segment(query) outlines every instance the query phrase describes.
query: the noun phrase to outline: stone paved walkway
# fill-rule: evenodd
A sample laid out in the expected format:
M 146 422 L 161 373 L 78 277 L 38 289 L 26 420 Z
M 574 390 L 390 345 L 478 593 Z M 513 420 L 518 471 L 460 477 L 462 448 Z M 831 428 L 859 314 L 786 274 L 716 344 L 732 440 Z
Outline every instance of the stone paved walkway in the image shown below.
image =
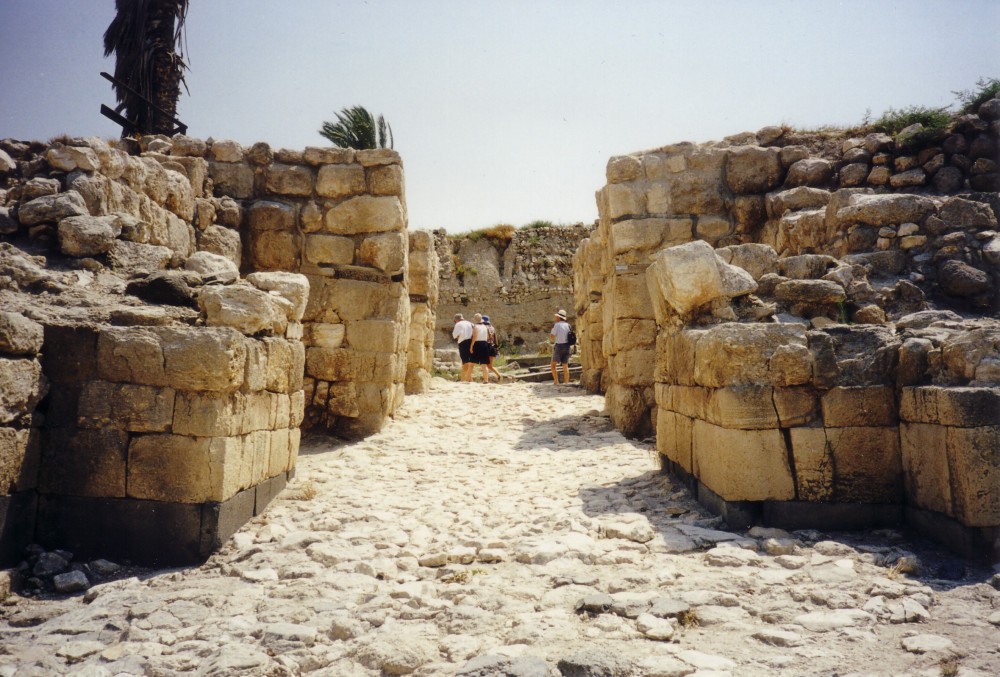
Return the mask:
M 203 566 L 106 582 L 75 598 L 9 601 L 0 610 L 0 675 L 379 675 L 580 676 L 933 675 L 994 676 L 1000 674 L 1000 594 L 990 583 L 992 572 L 921 549 L 892 532 L 846 536 L 811 532 L 725 532 L 677 485 L 660 473 L 651 447 L 623 439 L 599 413 L 603 401 L 572 386 L 458 384 L 436 380 L 432 392 L 408 399 L 401 414 L 380 434 L 354 445 L 313 438 L 304 441 L 296 479 L 262 516 L 246 526 Z M 943 570 L 962 580 L 932 579 Z

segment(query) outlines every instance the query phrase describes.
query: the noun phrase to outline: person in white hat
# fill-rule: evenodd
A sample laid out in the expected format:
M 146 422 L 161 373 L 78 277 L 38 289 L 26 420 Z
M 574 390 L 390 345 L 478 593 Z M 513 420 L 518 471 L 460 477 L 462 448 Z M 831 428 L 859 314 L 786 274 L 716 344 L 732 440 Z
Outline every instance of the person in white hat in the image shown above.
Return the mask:
M 569 341 L 570 326 L 566 320 L 567 316 L 565 310 L 561 309 L 555 313 L 555 323 L 550 333 L 550 339 L 554 344 L 550 366 L 554 384 L 559 385 L 558 365 L 562 364 L 563 378 L 563 384 L 569 384 L 569 372 L 568 365 L 571 347 Z

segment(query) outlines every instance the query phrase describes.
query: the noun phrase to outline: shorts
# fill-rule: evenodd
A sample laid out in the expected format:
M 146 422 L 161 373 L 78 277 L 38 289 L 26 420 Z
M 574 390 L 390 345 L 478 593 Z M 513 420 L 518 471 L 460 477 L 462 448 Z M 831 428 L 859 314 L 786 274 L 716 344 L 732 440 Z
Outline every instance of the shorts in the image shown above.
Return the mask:
M 466 364 L 472 361 L 471 349 L 472 339 L 470 338 L 458 343 L 459 352 L 462 364 Z
M 568 364 L 569 360 L 571 346 L 567 343 L 558 343 L 554 345 L 552 357 L 552 363 Z
M 474 346 L 473 349 L 472 361 L 477 364 L 488 365 L 491 357 L 490 350 L 490 345 L 484 341 L 477 341 Z

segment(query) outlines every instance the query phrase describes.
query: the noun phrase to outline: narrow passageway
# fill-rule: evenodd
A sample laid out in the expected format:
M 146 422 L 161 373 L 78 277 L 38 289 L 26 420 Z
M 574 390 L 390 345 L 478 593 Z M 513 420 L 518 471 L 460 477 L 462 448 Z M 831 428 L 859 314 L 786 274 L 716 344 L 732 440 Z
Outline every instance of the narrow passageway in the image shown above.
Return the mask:
M 382 433 L 351 445 L 311 436 L 303 441 L 296 478 L 279 498 L 203 566 L 112 582 L 93 588 L 82 598 L 26 602 L 5 618 L 0 635 L 0 674 L 163 675 L 565 675 L 865 675 L 943 674 L 941 666 L 961 666 L 963 676 L 1000 673 L 1000 599 L 982 571 L 978 579 L 931 583 L 906 574 L 918 562 L 900 535 L 889 532 L 849 539 L 817 533 L 723 532 L 680 486 L 660 473 L 653 448 L 618 435 L 602 413 L 603 399 L 577 388 L 544 384 L 461 384 L 436 379 L 430 392 L 410 398 Z

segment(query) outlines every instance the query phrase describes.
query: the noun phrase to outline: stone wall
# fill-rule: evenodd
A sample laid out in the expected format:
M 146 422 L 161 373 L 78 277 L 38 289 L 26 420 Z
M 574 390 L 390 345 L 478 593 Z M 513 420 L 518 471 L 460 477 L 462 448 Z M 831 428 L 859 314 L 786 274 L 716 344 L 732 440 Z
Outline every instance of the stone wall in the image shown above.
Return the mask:
M 797 134 L 776 126 L 705 145 L 682 143 L 608 160 L 606 186 L 597 194 L 600 224 L 578 256 L 577 287 L 592 290 L 586 299 L 577 291 L 576 312 L 588 314 L 579 324 L 592 329 L 588 341 L 598 341 L 596 312 L 602 312 L 600 358 L 593 349 L 584 361 L 585 385 L 605 391 L 617 426 L 637 436 L 650 432 L 649 422 L 639 411 L 651 402 L 652 312 L 640 279 L 652 255 L 663 248 L 698 239 L 717 247 L 749 243 L 769 244 L 781 258 L 802 254 L 826 254 L 869 267 L 881 277 L 901 277 L 939 305 L 969 312 L 998 311 L 1000 243 L 994 228 L 1000 182 L 996 161 L 1000 134 L 1000 98 L 984 103 L 977 115 L 957 116 L 948 131 L 922 135 L 916 128 L 894 138 L 879 133 L 856 138 Z M 596 249 L 604 253 L 598 267 Z M 961 193 L 962 200 L 946 199 Z
M 597 194 L 600 222 L 574 255 L 575 299 L 586 388 L 604 393 L 615 426 L 636 437 L 654 432 L 666 467 L 689 480 L 703 501 L 717 508 L 734 524 L 758 522 L 798 528 L 910 523 L 921 525 L 966 552 L 1000 554 L 1000 488 L 996 438 L 1000 418 L 996 312 L 1000 279 L 1000 238 L 997 234 L 1000 179 L 996 169 L 1000 99 L 985 103 L 976 115 L 957 116 L 947 133 L 921 134 L 912 129 L 893 138 L 875 133 L 861 138 L 808 137 L 775 127 L 704 145 L 679 144 L 609 160 L 606 186 Z
M 411 312 L 407 356 L 406 394 L 423 393 L 429 386 L 433 364 L 433 356 L 439 283 L 438 260 L 433 234 L 426 231 L 411 231 L 409 235 L 409 295 Z
M 477 236 L 449 236 L 442 230 L 434 231 L 440 271 L 440 298 L 437 316 L 436 347 L 454 346 L 451 336 L 454 313 L 463 313 L 468 320 L 476 312 L 488 315 L 498 331 L 501 342 L 520 351 L 533 353 L 540 342 L 546 341 L 552 326 L 554 312 L 561 308 L 570 312 L 573 307 L 573 280 L 572 257 L 581 239 L 587 235 L 588 229 L 582 225 L 515 229 L 508 239 Z
M 18 379 L 0 393 L 0 558 L 11 563 L 27 542 L 152 564 L 185 563 L 203 559 L 281 490 L 295 466 L 301 425 L 318 425 L 347 437 L 376 432 L 403 399 L 411 316 L 402 168 L 396 152 L 309 148 L 304 151 L 272 150 L 264 143 L 247 149 L 232 141 L 203 141 L 180 136 L 144 138 L 114 146 L 99 139 L 60 139 L 48 144 L 0 141 L 0 295 L 0 338 L 0 361 L 0 369 Z M 421 298 L 424 343 L 434 294 L 426 289 Z M 430 237 L 415 246 L 429 260 Z

